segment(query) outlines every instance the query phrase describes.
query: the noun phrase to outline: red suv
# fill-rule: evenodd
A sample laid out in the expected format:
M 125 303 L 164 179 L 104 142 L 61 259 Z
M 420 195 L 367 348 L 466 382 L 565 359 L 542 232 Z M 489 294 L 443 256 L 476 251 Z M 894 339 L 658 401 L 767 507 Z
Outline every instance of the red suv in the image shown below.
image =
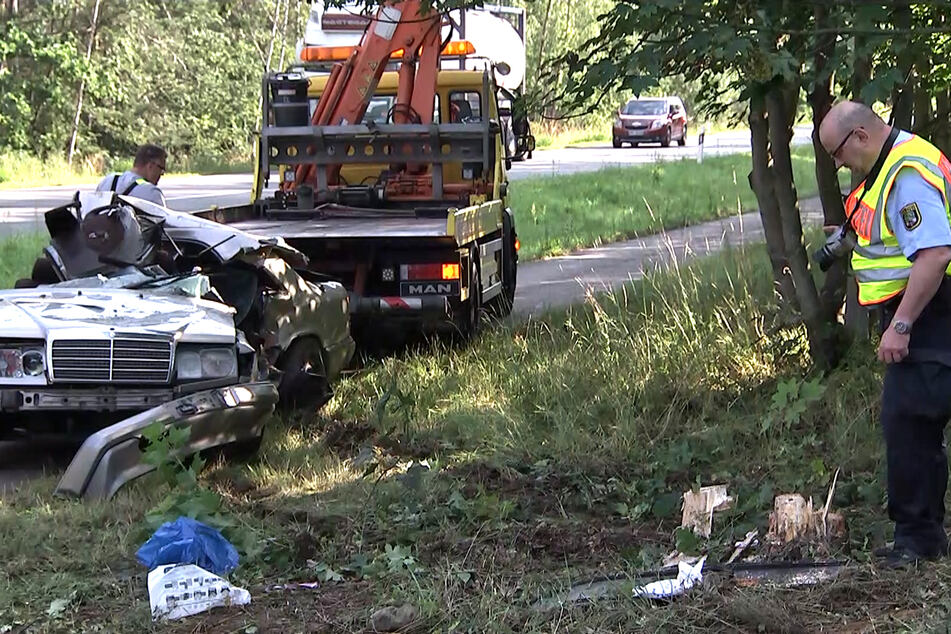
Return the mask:
M 656 98 L 639 98 L 632 99 L 619 109 L 617 117 L 613 125 L 613 148 L 620 148 L 625 141 L 635 147 L 642 143 L 658 142 L 664 147 L 668 147 L 673 139 L 677 140 L 678 144 L 682 146 L 686 144 L 687 130 L 687 118 L 682 100 L 678 97 L 660 97 Z

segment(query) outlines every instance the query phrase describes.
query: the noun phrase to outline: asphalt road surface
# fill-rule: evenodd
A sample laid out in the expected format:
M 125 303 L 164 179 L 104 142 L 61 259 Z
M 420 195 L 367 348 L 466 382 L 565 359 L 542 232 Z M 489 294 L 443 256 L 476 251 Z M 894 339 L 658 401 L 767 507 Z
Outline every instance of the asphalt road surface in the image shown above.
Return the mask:
M 590 294 L 614 289 L 630 281 L 641 278 L 646 272 L 693 256 L 711 253 L 728 244 L 763 241 L 762 229 L 757 214 L 747 213 L 732 218 L 647 237 L 580 251 L 565 256 L 523 263 L 519 266 L 519 281 L 514 310 L 519 319 L 530 318 L 552 308 L 561 308 L 580 301 Z M 558 150 L 536 151 L 532 160 L 516 163 L 510 173 L 510 179 L 598 170 L 604 167 L 630 165 L 697 156 L 696 137 L 687 146 L 624 148 L 593 146 Z M 217 175 L 162 180 L 161 186 L 172 208 L 184 211 L 202 209 L 214 204 L 222 206 L 247 202 L 251 181 L 250 175 Z M 14 442 L 0 444 L 0 493 L 27 479 L 47 473 L 60 473 L 68 463 L 76 445 Z M 0 190 L 0 236 L 43 230 L 41 212 L 69 200 L 77 187 Z M 703 156 L 749 151 L 749 136 L 740 131 L 707 137 Z M 805 219 L 815 218 L 819 214 L 816 201 L 806 201 L 803 205 Z M 798 128 L 794 142 L 808 142 L 810 130 Z

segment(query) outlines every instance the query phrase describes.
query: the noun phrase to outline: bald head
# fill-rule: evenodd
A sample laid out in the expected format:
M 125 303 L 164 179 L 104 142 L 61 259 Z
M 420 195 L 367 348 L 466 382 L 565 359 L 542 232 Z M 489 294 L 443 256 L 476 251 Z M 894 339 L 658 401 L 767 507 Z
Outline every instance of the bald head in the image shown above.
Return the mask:
M 830 109 L 820 124 L 819 133 L 820 142 L 827 152 L 834 158 L 837 167 L 845 165 L 851 169 L 866 173 L 872 168 L 890 132 L 890 127 L 865 104 L 851 101 L 838 103 Z

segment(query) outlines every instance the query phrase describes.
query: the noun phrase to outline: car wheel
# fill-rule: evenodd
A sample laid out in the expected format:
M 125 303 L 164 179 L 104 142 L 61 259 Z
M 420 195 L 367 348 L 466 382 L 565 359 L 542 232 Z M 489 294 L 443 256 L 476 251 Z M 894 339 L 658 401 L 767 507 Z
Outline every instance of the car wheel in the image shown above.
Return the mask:
M 323 358 L 323 349 L 319 341 L 313 337 L 306 337 L 294 341 L 278 361 L 277 367 L 281 374 L 278 384 L 279 399 L 278 408 L 285 415 L 297 410 L 304 412 L 308 410 L 315 411 L 325 404 L 332 396 Z
M 671 140 L 671 131 L 670 127 L 667 127 L 663 138 L 661 141 L 661 146 L 666 148 L 670 146 Z
M 617 139 L 618 138 L 613 138 L 612 140 L 612 144 L 615 149 L 623 147 L 622 146 L 622 142 Z
M 632 148 L 638 148 L 640 144 L 637 142 L 632 142 L 631 145 Z
M 684 146 L 686 145 L 687 133 L 687 127 L 688 126 L 684 125 L 682 135 L 678 142 L 679 146 Z
M 253 462 L 257 457 L 259 453 L 263 438 L 263 433 L 253 438 L 234 442 L 220 447 L 218 451 L 211 454 L 213 457 L 217 452 L 229 462 Z

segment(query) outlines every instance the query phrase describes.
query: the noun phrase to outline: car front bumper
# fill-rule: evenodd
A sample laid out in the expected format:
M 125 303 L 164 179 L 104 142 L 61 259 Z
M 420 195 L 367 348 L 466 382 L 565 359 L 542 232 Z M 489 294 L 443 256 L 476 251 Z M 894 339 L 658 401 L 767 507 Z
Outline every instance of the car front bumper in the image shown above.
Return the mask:
M 272 382 L 254 382 L 196 392 L 147 410 L 102 429 L 88 437 L 77 452 L 57 486 L 56 494 L 90 499 L 109 499 L 126 483 L 151 471 L 156 467 L 143 462 L 142 431 L 157 421 L 166 427 L 188 427 L 191 433 L 188 440 L 178 453 L 181 458 L 206 449 L 257 438 L 262 434 L 265 422 L 274 409 L 278 399 L 277 388 Z
M 660 142 L 664 137 L 667 129 L 663 127 L 650 129 L 646 128 L 633 129 L 627 128 L 613 128 L 613 138 L 620 141 L 631 141 Z

